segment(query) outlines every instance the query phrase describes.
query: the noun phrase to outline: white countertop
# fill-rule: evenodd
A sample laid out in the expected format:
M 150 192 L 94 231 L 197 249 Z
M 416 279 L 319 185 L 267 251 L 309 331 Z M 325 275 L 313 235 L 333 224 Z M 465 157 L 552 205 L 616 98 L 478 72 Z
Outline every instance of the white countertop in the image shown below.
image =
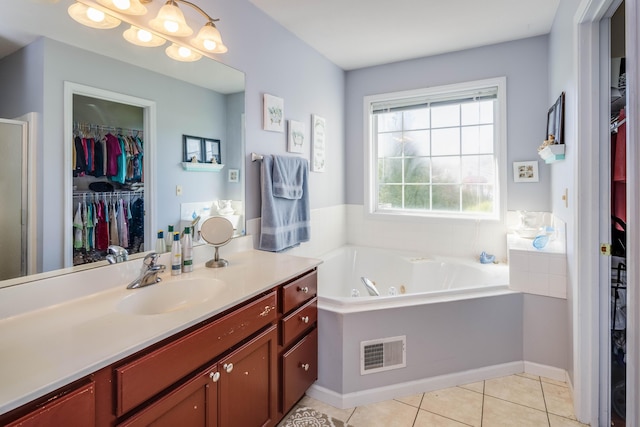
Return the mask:
M 51 295 L 53 305 L 3 317 L 0 321 L 0 415 L 96 371 L 273 287 L 319 264 L 321 260 L 251 250 L 224 256 L 231 263 L 227 268 L 210 269 L 201 264 L 195 266 L 193 273 L 178 275 L 178 279 L 207 277 L 225 281 L 225 286 L 211 300 L 171 313 L 152 315 L 126 314 L 118 311 L 117 305 L 120 300 L 134 292 L 142 292 L 153 287 L 166 285 L 175 279 L 168 272 L 161 275 L 163 281 L 150 287 L 133 290 L 126 290 L 127 281 L 122 279 L 122 273 L 116 274 L 111 285 L 95 293 L 87 294 L 86 289 L 91 287 L 92 283 L 80 283 L 85 289 L 82 297 L 60 301 L 60 295 Z M 11 288 L 0 289 L 0 300 L 12 297 Z M 77 281 L 78 275 L 66 276 L 68 281 Z M 109 270 L 99 269 L 102 275 L 109 274 Z M 48 291 L 40 289 L 39 293 Z

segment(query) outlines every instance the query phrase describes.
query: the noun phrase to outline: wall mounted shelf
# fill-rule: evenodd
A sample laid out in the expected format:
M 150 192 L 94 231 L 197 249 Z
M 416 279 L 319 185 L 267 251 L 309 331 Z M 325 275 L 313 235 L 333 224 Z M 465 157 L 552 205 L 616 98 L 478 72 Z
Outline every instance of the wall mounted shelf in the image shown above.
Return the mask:
M 224 164 L 202 163 L 181 162 L 182 167 L 186 171 L 211 172 L 219 172 L 224 168 Z
M 538 152 L 539 156 L 548 164 L 553 163 L 557 161 L 565 159 L 565 144 L 556 144 L 554 145 L 549 145 L 544 148 Z

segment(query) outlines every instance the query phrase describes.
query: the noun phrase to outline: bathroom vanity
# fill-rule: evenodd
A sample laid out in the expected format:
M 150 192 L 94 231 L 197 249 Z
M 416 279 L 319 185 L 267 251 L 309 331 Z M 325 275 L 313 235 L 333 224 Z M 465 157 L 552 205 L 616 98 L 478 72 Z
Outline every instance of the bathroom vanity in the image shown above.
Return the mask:
M 230 267 L 222 269 L 200 268 L 179 280 L 210 280 L 217 288 L 214 298 L 174 311 L 152 315 L 122 310 L 123 302 L 135 292 L 153 291 L 152 286 L 186 286 L 168 276 L 159 284 L 136 290 L 124 290 L 126 284 L 56 306 L 44 308 L 0 321 L 0 333 L 17 348 L 5 356 L 2 367 L 3 389 L 0 393 L 1 425 L 20 426 L 60 425 L 71 426 L 176 426 L 275 426 L 317 378 L 317 260 L 257 251 L 248 251 L 230 255 Z M 52 328 L 59 332 L 58 337 L 51 337 Z M 11 341 L 22 333 L 25 340 Z

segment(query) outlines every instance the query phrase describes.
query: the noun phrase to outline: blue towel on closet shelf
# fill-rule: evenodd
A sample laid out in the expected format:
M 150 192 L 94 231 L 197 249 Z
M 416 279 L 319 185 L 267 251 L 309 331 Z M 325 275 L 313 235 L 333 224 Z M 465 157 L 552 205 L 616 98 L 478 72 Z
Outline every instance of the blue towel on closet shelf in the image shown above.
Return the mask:
M 261 216 L 261 229 L 259 249 L 274 252 L 279 252 L 310 240 L 310 213 L 308 187 L 308 161 L 302 158 L 265 155 L 262 161 L 261 170 L 261 195 L 262 199 Z M 274 185 L 275 165 L 278 160 L 279 166 L 286 165 L 286 171 L 287 183 L 296 185 L 287 185 L 288 189 L 294 191 L 284 191 L 284 187 L 276 191 Z M 276 192 L 288 196 L 296 193 L 295 188 L 301 187 L 300 198 L 276 197 Z M 292 174 L 291 171 L 301 171 Z M 284 174 L 280 174 L 281 179 Z

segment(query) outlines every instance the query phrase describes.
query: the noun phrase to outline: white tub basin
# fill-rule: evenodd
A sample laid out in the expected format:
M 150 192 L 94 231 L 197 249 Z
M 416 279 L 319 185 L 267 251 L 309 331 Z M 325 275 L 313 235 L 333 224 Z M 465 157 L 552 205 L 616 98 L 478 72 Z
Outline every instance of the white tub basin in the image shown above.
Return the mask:
M 171 280 L 133 290 L 118 302 L 117 308 L 119 312 L 130 314 L 149 315 L 169 313 L 181 310 L 209 301 L 224 289 L 226 283 L 218 279 L 204 278 L 189 278 L 185 279 Z

